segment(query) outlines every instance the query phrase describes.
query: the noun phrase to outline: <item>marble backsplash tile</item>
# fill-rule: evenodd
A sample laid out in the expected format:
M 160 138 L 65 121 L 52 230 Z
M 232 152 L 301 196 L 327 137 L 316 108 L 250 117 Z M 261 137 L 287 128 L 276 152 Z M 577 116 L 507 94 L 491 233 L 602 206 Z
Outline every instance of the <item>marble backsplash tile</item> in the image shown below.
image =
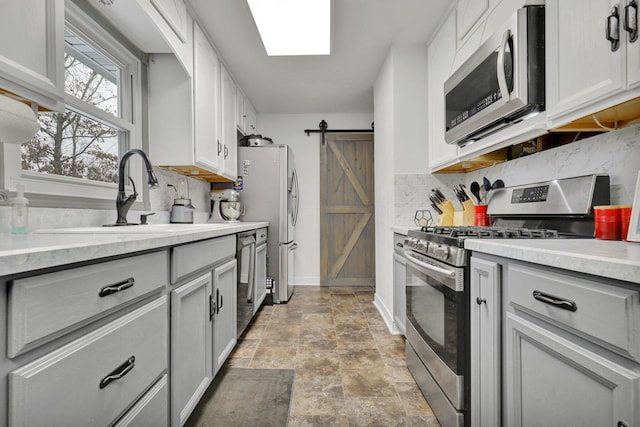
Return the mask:
M 606 173 L 610 175 L 612 204 L 632 204 L 636 181 L 640 167 L 640 125 L 634 125 L 620 130 L 602 134 L 566 145 L 465 174 L 424 174 L 396 175 L 394 184 L 395 196 L 395 226 L 413 226 L 413 219 L 416 210 L 427 209 L 432 210 L 428 197 L 431 189 L 437 187 L 450 199 L 455 200 L 451 187 L 458 183 L 465 184 L 468 189 L 472 181 L 480 182 L 485 175 L 491 182 L 500 178 L 509 186 L 598 173 Z
M 54 228 L 96 226 L 113 223 L 117 217 L 115 208 L 111 210 L 107 209 L 82 209 L 44 208 L 29 206 L 29 230 L 35 230 L 45 228 Z M 178 182 L 183 176 L 173 172 L 158 168 L 153 169 L 159 181 L 159 187 L 149 191 L 149 210 L 140 210 L 130 209 L 128 216 L 128 222 L 138 222 L 140 213 L 156 212 L 153 216 L 148 217 L 149 223 L 168 223 L 170 219 L 170 212 L 176 192 L 168 183 L 178 188 Z M 207 221 L 210 213 L 210 183 L 186 177 L 190 197 L 195 208 L 194 223 L 203 223 Z M 0 234 L 10 234 L 11 212 L 10 206 L 0 206 Z M 114 190 L 114 208 L 116 193 Z

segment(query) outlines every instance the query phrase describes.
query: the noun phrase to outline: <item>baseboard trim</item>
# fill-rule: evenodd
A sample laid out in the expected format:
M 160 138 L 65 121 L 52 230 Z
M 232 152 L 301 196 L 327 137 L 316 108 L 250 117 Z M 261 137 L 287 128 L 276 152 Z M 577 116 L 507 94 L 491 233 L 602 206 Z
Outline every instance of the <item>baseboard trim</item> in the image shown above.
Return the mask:
M 386 306 L 379 297 L 376 292 L 373 304 L 377 309 L 384 321 L 389 331 L 393 335 L 403 335 L 401 330 L 398 328 L 393 320 L 393 316 Z

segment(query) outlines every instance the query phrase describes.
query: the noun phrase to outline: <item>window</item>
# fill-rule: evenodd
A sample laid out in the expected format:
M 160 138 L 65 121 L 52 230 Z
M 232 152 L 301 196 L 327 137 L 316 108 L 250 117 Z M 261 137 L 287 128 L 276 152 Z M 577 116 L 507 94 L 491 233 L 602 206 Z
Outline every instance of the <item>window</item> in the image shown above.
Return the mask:
M 80 206 L 112 207 L 117 193 L 117 171 L 120 155 L 130 148 L 142 148 L 141 137 L 141 92 L 140 61 L 109 34 L 76 6 L 68 2 L 65 6 L 64 52 L 65 108 L 63 112 L 39 112 L 40 130 L 32 140 L 22 144 L 17 152 L 11 152 L 11 147 L 5 151 L 5 164 L 8 170 L 5 174 L 5 181 L 22 182 L 27 192 L 41 194 L 51 200 L 47 195 L 56 194 L 60 203 L 68 206 L 63 197 L 68 197 L 88 201 L 104 200 L 108 203 L 85 203 Z M 132 161 L 129 165 L 129 173 L 138 188 L 143 188 L 140 162 Z

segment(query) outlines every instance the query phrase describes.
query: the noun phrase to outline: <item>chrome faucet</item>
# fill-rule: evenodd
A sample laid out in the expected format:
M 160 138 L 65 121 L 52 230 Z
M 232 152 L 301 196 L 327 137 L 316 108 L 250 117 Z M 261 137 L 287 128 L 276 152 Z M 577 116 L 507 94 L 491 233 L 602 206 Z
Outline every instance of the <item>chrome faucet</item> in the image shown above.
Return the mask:
M 159 185 L 152 168 L 152 166 L 146 154 L 140 149 L 130 149 L 121 157 L 118 168 L 118 194 L 116 199 L 117 217 L 116 225 L 134 225 L 127 223 L 126 216 L 129 209 L 136 199 L 138 195 L 134 182 L 129 175 L 128 177 L 133 187 L 133 194 L 127 196 L 125 193 L 125 165 L 128 158 L 135 154 L 139 154 L 143 159 L 146 166 L 148 177 L 148 185 L 151 189 Z

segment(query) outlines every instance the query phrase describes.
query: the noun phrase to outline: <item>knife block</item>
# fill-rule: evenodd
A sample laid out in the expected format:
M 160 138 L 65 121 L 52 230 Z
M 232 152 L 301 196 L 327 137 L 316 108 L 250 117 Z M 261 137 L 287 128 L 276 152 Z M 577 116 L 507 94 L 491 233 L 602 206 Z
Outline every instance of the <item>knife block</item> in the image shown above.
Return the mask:
M 438 205 L 438 208 L 443 212 L 438 215 L 436 222 L 436 226 L 450 226 L 454 225 L 454 208 L 452 204 L 448 199 L 446 201 Z

